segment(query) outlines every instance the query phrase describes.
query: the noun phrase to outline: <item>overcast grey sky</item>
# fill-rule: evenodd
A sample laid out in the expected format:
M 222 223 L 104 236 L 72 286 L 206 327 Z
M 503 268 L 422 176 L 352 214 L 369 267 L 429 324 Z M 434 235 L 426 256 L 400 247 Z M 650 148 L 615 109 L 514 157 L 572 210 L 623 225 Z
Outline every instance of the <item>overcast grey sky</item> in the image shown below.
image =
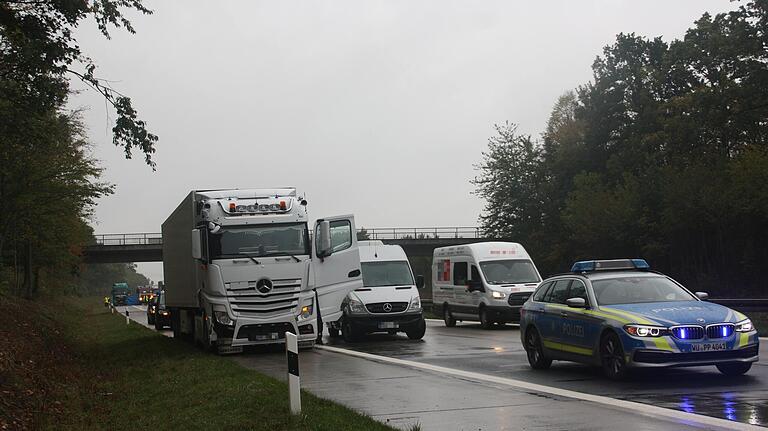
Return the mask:
M 160 139 L 156 149 L 157 173 L 145 165 L 140 155 L 129 161 L 111 142 L 111 124 L 103 101 L 90 90 L 72 98 L 72 106 L 89 109 L 84 115 L 97 156 L 107 169 L 103 178 L 117 185 L 116 193 L 99 201 L 93 226 L 97 233 L 154 232 L 190 189 L 206 188 L 295 186 L 307 194 L 312 218 L 354 212 L 358 227 L 474 226 L 484 203 L 472 195 L 470 182 L 495 123 L 511 120 L 525 132 L 539 135 L 557 96 L 591 80 L 591 62 L 620 31 L 670 40 L 681 36 L 703 12 L 716 13 L 736 7 L 726 0 L 458 1 L 437 0 L 427 1 L 154 1 L 144 3 L 156 12 L 150 16 L 132 16 L 137 35 L 113 30 L 113 40 L 104 40 L 93 25 L 86 25 L 77 34 L 86 53 L 99 64 L 98 76 L 115 81 L 112 86 L 133 98 L 135 108 Z M 162 279 L 161 264 L 142 264 L 140 269 L 155 280 Z

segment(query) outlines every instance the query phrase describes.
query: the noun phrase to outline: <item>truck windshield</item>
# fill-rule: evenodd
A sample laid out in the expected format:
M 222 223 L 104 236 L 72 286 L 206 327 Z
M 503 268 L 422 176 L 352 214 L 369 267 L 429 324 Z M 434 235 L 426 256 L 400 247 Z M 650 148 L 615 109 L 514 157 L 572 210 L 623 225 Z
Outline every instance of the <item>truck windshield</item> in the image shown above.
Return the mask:
M 592 285 L 598 305 L 630 304 L 637 303 L 679 301 L 692 301 L 697 299 L 666 277 L 630 277 L 593 280 Z
M 531 261 L 529 260 L 494 260 L 490 261 L 481 262 L 480 266 L 487 283 L 496 285 L 503 284 L 539 283 L 540 279 Z
M 380 262 L 362 262 L 361 264 L 364 287 L 400 286 L 405 285 L 413 285 L 414 283 L 410 268 L 406 261 L 384 261 Z
M 274 256 L 309 255 L 309 241 L 306 223 L 292 223 L 290 224 L 259 225 L 239 227 L 226 227 L 214 234 L 208 234 L 210 257 L 214 259 L 221 258 L 241 257 L 245 255 L 255 257 Z

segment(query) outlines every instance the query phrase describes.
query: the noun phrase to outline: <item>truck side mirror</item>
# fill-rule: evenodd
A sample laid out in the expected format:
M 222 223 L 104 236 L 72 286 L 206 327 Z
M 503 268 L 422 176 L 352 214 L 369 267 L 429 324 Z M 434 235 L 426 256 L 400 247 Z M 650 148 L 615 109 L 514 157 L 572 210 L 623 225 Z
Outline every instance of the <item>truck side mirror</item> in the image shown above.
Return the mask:
M 330 221 L 321 221 L 318 225 L 318 231 L 316 248 L 317 256 L 323 258 L 332 255 L 331 243 L 330 226 Z
M 416 277 L 415 284 L 418 289 L 422 289 L 425 285 L 425 280 L 423 275 L 417 275 Z
M 191 233 L 192 237 L 192 254 L 193 258 L 198 260 L 202 259 L 202 252 L 201 233 L 200 229 L 193 229 Z

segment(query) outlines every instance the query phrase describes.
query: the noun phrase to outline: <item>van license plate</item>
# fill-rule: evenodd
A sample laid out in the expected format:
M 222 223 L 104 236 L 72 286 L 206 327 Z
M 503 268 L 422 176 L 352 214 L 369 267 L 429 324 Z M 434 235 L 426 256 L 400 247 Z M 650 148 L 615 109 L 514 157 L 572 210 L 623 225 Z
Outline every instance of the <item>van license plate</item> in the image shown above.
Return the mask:
M 253 341 L 277 340 L 279 338 L 279 334 L 275 332 L 274 333 L 262 334 L 256 334 L 251 336 L 249 340 Z
M 395 329 L 399 328 L 399 326 L 398 322 L 379 322 L 378 324 L 378 328 L 381 329 Z
M 726 343 L 700 343 L 691 345 L 691 352 L 700 352 L 717 351 L 726 350 Z

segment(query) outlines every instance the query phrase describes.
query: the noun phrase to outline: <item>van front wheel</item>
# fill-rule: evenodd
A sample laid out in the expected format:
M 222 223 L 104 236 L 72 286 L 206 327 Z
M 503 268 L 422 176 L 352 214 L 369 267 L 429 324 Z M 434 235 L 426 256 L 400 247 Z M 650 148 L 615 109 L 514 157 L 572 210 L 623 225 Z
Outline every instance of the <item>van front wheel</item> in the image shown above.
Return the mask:
M 456 321 L 447 305 L 444 305 L 443 309 L 443 313 L 444 321 L 446 327 L 453 327 L 456 325 Z
M 488 313 L 485 307 L 481 307 L 479 311 L 479 319 L 481 328 L 485 329 L 489 329 L 492 327 L 493 323 L 494 322 L 489 319 Z

